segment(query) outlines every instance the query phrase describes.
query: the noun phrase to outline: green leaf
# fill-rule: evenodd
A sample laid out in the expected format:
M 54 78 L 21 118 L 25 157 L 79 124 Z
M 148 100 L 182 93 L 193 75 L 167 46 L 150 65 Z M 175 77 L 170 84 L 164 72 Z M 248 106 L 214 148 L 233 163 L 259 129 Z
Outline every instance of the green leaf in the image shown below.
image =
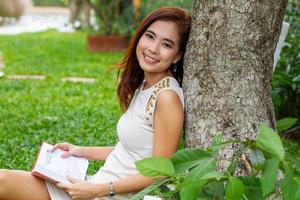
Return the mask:
M 153 191 L 157 188 L 159 187 L 168 181 L 170 180 L 168 179 L 162 179 L 158 180 L 149 186 L 145 188 L 141 191 L 134 195 L 131 199 L 132 200 L 138 200 L 143 199 L 144 196 L 151 193 Z
M 272 93 L 272 99 L 273 103 L 276 113 L 279 111 L 281 103 L 281 98 L 278 92 L 273 90 Z
M 281 160 L 285 159 L 284 158 L 284 154 L 285 154 L 281 139 L 275 131 L 267 126 L 267 125 L 262 124 L 260 127 L 258 136 L 257 137 L 256 143 L 258 147 L 259 148 L 264 151 L 276 156 Z
M 274 190 L 277 178 L 277 175 L 279 170 L 279 166 L 280 160 L 276 157 L 274 158 L 268 159 L 265 164 L 265 165 L 261 179 L 261 184 L 262 188 L 263 196 L 266 197 Z
M 225 193 L 226 199 L 231 200 L 238 200 L 242 199 L 244 191 L 244 185 L 242 181 L 239 178 L 235 177 L 231 177 L 229 180 L 229 181 L 226 188 L 226 195 Z
M 252 165 L 255 169 L 259 171 L 262 170 L 263 166 L 265 162 L 265 159 L 263 154 L 259 149 L 255 149 L 254 151 L 251 150 L 249 154 L 249 160 L 250 160 Z
M 171 160 L 161 157 L 152 157 L 148 158 L 138 161 L 135 163 L 139 172 L 144 175 L 147 176 L 151 177 L 168 176 L 173 176 L 175 173 L 174 167 L 172 162 L 171 161 Z
M 293 183 L 293 189 L 294 199 L 296 200 L 300 200 L 300 177 L 294 177 L 293 180 L 294 178 Z
M 220 181 L 214 181 L 216 182 L 211 182 L 205 185 L 205 186 L 202 191 L 199 195 L 199 198 L 202 199 L 210 199 L 219 200 L 224 199 L 225 193 L 224 183 Z
M 208 160 L 202 160 L 200 164 L 196 167 L 191 170 L 189 174 L 185 177 L 183 182 L 182 185 L 186 185 L 195 182 L 202 181 L 206 174 L 209 174 L 215 171 L 216 171 L 216 165 L 214 160 L 210 159 Z
M 218 180 L 223 177 L 223 174 L 217 171 L 212 171 L 210 172 L 209 172 L 203 175 L 200 180 L 217 179 Z
M 195 183 L 184 186 L 180 191 L 180 199 L 183 200 L 195 200 L 197 199 L 199 194 L 202 190 L 204 186 L 206 183 L 206 181 L 198 181 L 200 182 L 195 182 Z
M 290 128 L 296 123 L 298 119 L 296 118 L 283 118 L 276 122 L 276 128 L 278 131 L 280 133 L 284 131 L 289 129 Z
M 239 177 L 239 178 L 243 183 L 245 187 L 244 191 L 244 195 L 245 195 L 247 199 L 252 200 L 265 200 L 265 198 L 263 196 L 261 186 L 261 182 L 259 178 L 251 176 L 246 176 L 244 177 Z
M 200 163 L 201 160 L 209 158 L 211 156 L 206 151 L 199 149 L 183 149 L 174 154 L 171 159 L 174 165 L 175 169 L 177 173 L 183 172 L 184 170 L 189 169 L 195 166 Z
M 298 153 L 296 152 L 293 153 L 295 154 L 290 154 L 295 150 L 290 149 L 289 151 L 291 152 L 286 152 L 285 155 L 285 161 L 287 161 L 291 164 L 290 165 L 295 172 L 299 174 L 300 174 L 300 160 L 298 160 L 298 158 L 294 155 Z
M 217 154 L 220 148 L 223 148 L 221 147 L 225 144 L 222 143 L 223 137 L 222 133 L 221 132 L 217 132 L 215 136 L 213 138 L 212 142 L 212 146 L 210 148 L 211 152 L 213 155 Z
M 221 144 L 223 139 L 223 136 L 221 132 L 217 132 L 215 136 L 213 137 L 212 146 L 217 146 Z
M 293 191 L 293 172 L 292 170 L 286 162 L 283 163 L 283 168 L 285 176 L 284 179 L 282 187 L 283 191 L 283 194 L 284 200 L 294 200 Z

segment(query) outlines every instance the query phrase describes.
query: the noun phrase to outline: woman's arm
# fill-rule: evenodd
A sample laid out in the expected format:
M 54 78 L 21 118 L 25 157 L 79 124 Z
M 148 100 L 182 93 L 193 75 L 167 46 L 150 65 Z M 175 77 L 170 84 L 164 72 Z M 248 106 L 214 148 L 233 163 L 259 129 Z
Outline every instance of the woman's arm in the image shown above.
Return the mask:
M 57 183 L 58 187 L 64 190 L 70 195 L 72 199 L 77 200 L 81 200 L 92 199 L 98 197 L 108 196 L 109 194 L 110 188 L 110 184 L 108 183 L 95 183 L 84 181 L 77 180 L 73 178 L 69 177 L 69 181 L 73 184 Z M 128 193 L 137 191 L 142 189 L 153 183 L 154 181 L 153 179 L 139 174 L 135 174 L 137 175 L 132 175 L 125 178 L 124 179 L 113 182 L 113 187 L 116 194 Z
M 166 90 L 161 92 L 158 96 L 157 103 L 155 111 L 154 120 L 154 131 L 153 156 L 159 156 L 169 158 L 177 151 L 181 135 L 183 129 L 184 119 L 184 112 L 182 104 L 176 92 L 172 90 Z
M 67 151 L 61 155 L 63 156 L 61 157 L 66 157 L 71 156 L 71 155 L 85 158 L 89 160 L 98 160 L 105 161 L 108 156 L 114 149 L 114 147 L 92 147 L 78 146 L 65 142 L 63 143 L 59 143 L 55 145 L 51 151 L 53 152 L 54 151 L 57 149 L 61 149 L 65 151 Z
M 98 160 L 105 161 L 108 156 L 114 149 L 114 147 L 80 147 L 82 152 L 83 157 L 89 160 Z

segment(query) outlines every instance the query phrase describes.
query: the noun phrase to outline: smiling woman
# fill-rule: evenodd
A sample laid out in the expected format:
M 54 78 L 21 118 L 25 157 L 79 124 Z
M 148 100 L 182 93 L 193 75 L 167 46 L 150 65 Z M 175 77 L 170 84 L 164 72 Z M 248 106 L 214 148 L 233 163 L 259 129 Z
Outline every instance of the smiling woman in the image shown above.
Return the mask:
M 127 53 L 120 65 L 120 68 L 124 70 L 121 75 L 121 81 L 118 88 L 118 94 L 121 106 L 125 111 L 130 103 L 135 91 L 140 85 L 145 78 L 144 76 L 144 72 L 141 65 L 143 61 L 142 56 L 145 59 L 149 58 L 156 59 L 160 56 L 164 56 L 164 52 L 169 52 L 168 48 L 171 47 L 170 52 L 174 52 L 177 57 L 179 54 L 179 60 L 170 57 L 168 69 L 164 71 L 167 72 L 178 81 L 179 85 L 181 84 L 183 73 L 183 57 L 190 30 L 191 20 L 190 15 L 186 13 L 186 11 L 173 7 L 164 7 L 154 11 L 143 20 L 137 30 L 132 40 Z M 158 52 L 157 48 L 153 53 L 153 46 L 147 49 L 147 47 L 143 48 L 144 45 L 158 45 L 158 41 L 161 48 L 158 50 L 167 50 Z M 158 62 L 160 66 L 163 62 Z M 165 27 L 162 25 L 168 25 Z
M 152 76 L 154 80 L 163 78 L 163 76 L 167 76 L 169 72 L 168 69 L 172 64 L 174 65 L 178 62 L 181 57 L 181 53 L 179 50 L 179 38 L 178 29 L 176 23 L 171 21 L 160 21 L 153 22 L 145 32 L 139 41 L 136 50 L 137 58 L 141 68 L 143 69 L 145 76 Z M 151 87 L 151 85 L 145 85 L 145 88 Z
M 176 152 L 183 127 L 184 115 L 184 103 L 181 85 L 183 73 L 183 58 L 191 24 L 191 17 L 186 11 L 173 7 L 162 7 L 149 14 L 143 21 L 137 30 L 125 57 L 119 65 L 121 73 L 117 91 L 121 107 L 125 110 L 117 125 L 117 130 L 119 141 L 114 147 L 87 147 L 79 146 L 68 143 L 57 143 L 52 151 L 58 148 L 65 150 L 64 157 L 72 155 L 85 158 L 89 160 L 105 160 L 104 166 L 99 169 L 97 173 L 91 176 L 87 176 L 85 181 L 79 181 L 70 177 L 70 184 L 59 183 L 55 184 L 45 181 L 33 176 L 29 172 L 9 170 L 0 170 L 0 198 L 6 199 L 33 200 L 51 199 L 56 200 L 83 199 L 109 199 L 105 196 L 115 197 L 113 199 L 130 199 L 134 193 L 153 183 L 154 179 L 144 176 L 138 172 L 134 162 L 152 156 L 169 157 Z M 18 183 L 18 188 L 12 186 Z

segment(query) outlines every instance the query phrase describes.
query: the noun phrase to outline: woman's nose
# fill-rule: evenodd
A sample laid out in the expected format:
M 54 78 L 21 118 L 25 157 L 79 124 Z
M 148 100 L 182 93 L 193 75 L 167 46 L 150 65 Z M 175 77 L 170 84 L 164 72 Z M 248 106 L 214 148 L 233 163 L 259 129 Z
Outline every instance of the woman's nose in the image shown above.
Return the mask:
M 158 53 L 159 43 L 160 42 L 152 42 L 149 47 L 150 48 L 148 48 L 151 53 L 156 54 Z

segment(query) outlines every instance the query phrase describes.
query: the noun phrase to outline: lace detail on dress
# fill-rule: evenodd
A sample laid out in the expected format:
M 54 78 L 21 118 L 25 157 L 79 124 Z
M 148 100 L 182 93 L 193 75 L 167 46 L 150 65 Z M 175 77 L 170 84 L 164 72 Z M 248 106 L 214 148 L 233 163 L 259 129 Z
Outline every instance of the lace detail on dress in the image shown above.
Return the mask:
M 155 108 L 155 106 L 158 94 L 165 89 L 167 89 L 171 88 L 170 85 L 170 79 L 169 77 L 162 80 L 158 83 L 155 86 L 154 84 L 154 89 L 151 95 L 150 96 L 148 103 L 147 102 L 145 117 L 147 121 L 149 126 L 152 127 L 153 127 L 153 119 Z

